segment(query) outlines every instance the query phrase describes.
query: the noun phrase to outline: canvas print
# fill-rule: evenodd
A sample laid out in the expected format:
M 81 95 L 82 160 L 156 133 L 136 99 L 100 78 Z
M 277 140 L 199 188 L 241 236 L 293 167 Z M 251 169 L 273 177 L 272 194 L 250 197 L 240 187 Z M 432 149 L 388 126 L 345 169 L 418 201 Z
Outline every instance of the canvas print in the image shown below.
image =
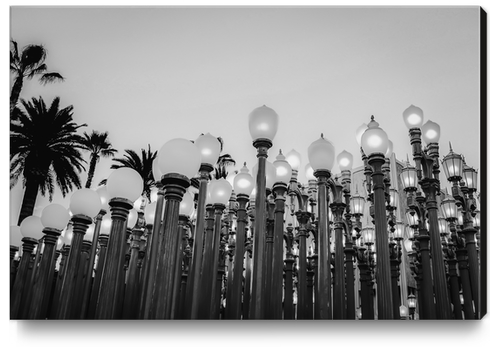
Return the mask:
M 485 73 L 486 69 L 486 13 L 481 7 L 336 7 L 330 6 L 280 7 L 157 7 L 11 6 L 10 15 L 10 320 L 479 320 L 486 315 L 486 175 L 482 149 L 486 143 Z

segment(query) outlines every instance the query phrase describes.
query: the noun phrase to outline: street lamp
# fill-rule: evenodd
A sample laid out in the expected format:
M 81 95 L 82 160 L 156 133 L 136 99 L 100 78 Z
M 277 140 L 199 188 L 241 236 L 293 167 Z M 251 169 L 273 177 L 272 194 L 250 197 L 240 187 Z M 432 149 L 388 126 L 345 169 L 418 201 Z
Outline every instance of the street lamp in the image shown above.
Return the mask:
M 266 221 L 265 217 L 266 209 L 266 164 L 267 152 L 272 146 L 272 142 L 277 132 L 279 119 L 277 113 L 272 109 L 264 105 L 253 110 L 249 115 L 248 120 L 249 130 L 253 141 L 253 145 L 257 150 L 257 154 L 258 162 L 256 183 L 255 230 L 253 237 L 253 269 L 251 287 L 251 295 L 250 318 L 257 319 L 264 319 L 265 295 L 266 275 L 265 248 Z
M 318 268 L 317 270 L 318 278 L 315 282 L 315 291 L 318 295 L 315 299 L 315 306 L 314 315 L 316 319 L 332 319 L 331 288 L 331 264 L 331 253 L 329 245 L 330 233 L 327 223 L 328 218 L 327 213 L 328 208 L 327 203 L 327 182 L 331 176 L 331 172 L 335 158 L 335 149 L 332 143 L 324 138 L 322 133 L 320 138 L 312 143 L 308 148 L 308 155 L 309 163 L 314 171 L 314 175 L 318 180 L 317 184 L 318 194 L 318 238 L 317 242 L 318 254 Z M 307 266 L 304 263 L 303 267 Z
M 408 306 L 411 319 L 412 320 L 416 319 L 415 318 L 414 316 L 417 302 L 416 299 L 415 295 L 412 293 L 411 292 L 408 296 L 407 301 Z
M 376 232 L 377 270 L 376 277 L 378 300 L 378 319 L 393 319 L 393 307 L 390 270 L 389 241 L 388 243 L 386 213 L 384 183 L 384 175 L 381 168 L 385 161 L 385 155 L 389 146 L 387 133 L 382 130 L 372 115 L 368 128 L 363 134 L 361 138 L 362 149 L 368 158 L 368 163 L 372 168 L 373 171 L 371 175 L 373 181 L 374 215 L 376 221 L 375 228 Z

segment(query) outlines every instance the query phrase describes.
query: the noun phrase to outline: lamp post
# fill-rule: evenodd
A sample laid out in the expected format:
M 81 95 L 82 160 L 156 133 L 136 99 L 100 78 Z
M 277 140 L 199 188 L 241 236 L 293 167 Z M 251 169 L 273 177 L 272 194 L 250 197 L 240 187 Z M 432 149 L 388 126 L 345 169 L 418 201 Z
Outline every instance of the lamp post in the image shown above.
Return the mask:
M 251 287 L 251 295 L 250 318 L 257 319 L 263 319 L 265 312 L 265 265 L 265 214 L 266 210 L 265 205 L 266 201 L 265 187 L 266 183 L 265 180 L 266 160 L 268 151 L 272 146 L 273 139 L 277 131 L 278 121 L 278 116 L 276 112 L 265 105 L 254 110 L 249 114 L 249 128 L 253 142 L 253 146 L 257 149 L 258 167 L 256 183 L 256 218 L 255 229 L 253 243 L 253 269 Z
M 11 225 L 10 228 L 10 288 L 12 291 L 15 280 L 16 273 L 17 271 L 16 262 L 15 258 L 18 253 L 22 243 L 22 235 L 20 231 L 20 227 L 16 225 Z
M 38 241 L 42 236 L 43 225 L 40 218 L 36 216 L 28 216 L 20 223 L 20 230 L 23 237 L 22 240 L 22 256 L 11 295 L 10 300 L 10 318 L 15 319 L 24 318 L 20 316 L 23 309 L 23 303 L 25 302 L 28 289 L 26 285 L 29 273 L 28 269 L 32 252 L 38 243 Z
M 235 248 L 235 259 L 233 267 L 233 278 L 230 298 L 227 301 L 227 310 L 231 319 L 240 319 L 242 310 L 243 271 L 244 263 L 245 249 L 246 235 L 247 215 L 246 206 L 249 200 L 249 197 L 255 185 L 252 177 L 249 172 L 245 162 L 243 167 L 235 177 L 233 183 L 234 190 L 238 204 L 237 215 L 237 224 Z
M 192 319 L 197 319 L 199 306 L 200 282 L 201 271 L 204 248 L 205 220 L 205 210 L 208 187 L 208 183 L 210 179 L 210 175 L 218 158 L 220 150 L 220 144 L 216 137 L 209 134 L 199 136 L 195 143 L 198 147 L 201 153 L 201 165 L 199 169 L 199 191 L 198 195 L 196 223 L 192 255 L 189 274 L 188 278 L 186 298 L 186 316 Z
M 404 120 L 409 130 L 410 141 L 416 166 L 417 177 L 420 185 L 425 195 L 425 199 L 423 201 L 429 224 L 428 235 L 430 239 L 431 268 L 424 268 L 424 282 L 428 274 L 432 272 L 435 300 L 436 317 L 439 319 L 451 319 L 451 311 L 445 273 L 445 267 L 437 220 L 437 204 L 436 195 L 440 190 L 438 157 L 439 158 L 438 147 L 438 143 L 440 135 L 440 128 L 438 124 L 429 120 L 422 127 L 423 117 L 423 111 L 417 107 L 412 105 L 403 112 Z M 424 150 L 422 150 L 422 138 L 428 147 Z M 425 228 L 420 230 L 422 235 L 425 238 Z
M 477 172 L 473 169 L 465 165 L 464 161 L 461 155 L 454 153 L 450 146 L 450 152 L 443 160 L 443 167 L 448 181 L 452 183 L 452 196 L 457 200 L 457 205 L 462 208 L 463 226 L 464 243 L 468 258 L 469 272 L 471 284 L 472 295 L 474 302 L 476 318 L 480 318 L 479 296 L 480 296 L 479 290 L 480 276 L 478 255 L 476 247 L 475 236 L 477 232 L 473 225 L 473 218 L 476 214 L 476 201 L 474 197 L 477 185 Z
M 56 245 L 61 232 L 66 226 L 70 217 L 68 211 L 63 206 L 56 204 L 51 204 L 43 209 L 41 220 L 44 227 L 43 231 L 44 235 L 44 251 L 41 261 L 39 265 L 38 274 L 32 284 L 33 288 L 31 303 L 28 316 L 29 319 L 44 319 L 47 315 L 49 296 L 51 292 L 55 267 L 54 259 L 56 250 Z
M 377 254 L 376 261 L 377 270 L 376 275 L 378 311 L 378 319 L 393 319 L 393 306 L 391 286 L 388 241 L 386 216 L 385 193 L 383 179 L 383 173 L 380 168 L 385 162 L 385 154 L 388 148 L 388 139 L 386 133 L 380 128 L 378 123 L 374 121 L 374 116 L 372 116 L 371 121 L 368 125 L 368 129 L 363 133 L 361 139 L 362 147 L 368 157 L 368 164 L 372 167 L 373 171 L 372 175 L 373 183 L 374 208 L 376 224 L 375 223 L 376 237 L 376 250 Z
M 178 138 L 169 141 L 162 146 L 158 154 L 159 166 L 163 177 L 161 182 L 163 187 L 164 197 L 166 201 L 165 206 L 163 226 L 163 237 L 160 241 L 156 271 L 156 280 L 152 303 L 152 309 L 149 317 L 157 319 L 168 319 L 172 318 L 172 302 L 175 276 L 174 275 L 176 266 L 182 266 L 176 263 L 178 247 L 181 237 L 178 232 L 178 223 L 180 204 L 186 190 L 190 185 L 190 181 L 189 177 L 193 177 L 198 171 L 201 160 L 201 155 L 197 146 L 188 140 Z
M 320 138 L 308 147 L 308 156 L 311 167 L 314 171 L 314 175 L 318 180 L 318 238 L 317 242 L 318 254 L 318 278 L 315 282 L 316 292 L 319 296 L 315 298 L 315 315 L 315 319 L 332 319 L 331 293 L 331 279 L 330 260 L 331 256 L 329 244 L 330 237 L 330 233 L 327 225 L 328 221 L 327 210 L 327 182 L 330 177 L 335 157 L 335 149 L 331 142 L 323 138 L 323 133 Z
M 110 175 L 107 180 L 107 190 L 111 198 L 109 202 L 112 220 L 107 249 L 98 297 L 99 297 L 95 314 L 95 319 L 115 319 L 120 318 L 121 311 L 118 305 L 122 297 L 122 293 L 118 289 L 124 280 L 124 270 L 127 220 L 130 211 L 133 207 L 133 203 L 141 194 L 143 190 L 143 182 L 139 173 L 132 169 L 123 167 L 115 170 Z
M 415 315 L 416 303 L 417 305 L 416 296 L 412 293 L 411 292 L 408 296 L 407 300 L 409 311 L 409 313 L 412 321 L 413 320 L 415 319 L 414 313 Z

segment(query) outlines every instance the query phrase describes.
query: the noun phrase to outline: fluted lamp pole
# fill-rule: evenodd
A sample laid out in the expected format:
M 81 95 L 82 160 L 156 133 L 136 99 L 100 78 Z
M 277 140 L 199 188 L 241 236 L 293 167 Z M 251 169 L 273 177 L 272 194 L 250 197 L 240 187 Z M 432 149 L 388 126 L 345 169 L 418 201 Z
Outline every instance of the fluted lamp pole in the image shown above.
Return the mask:
M 172 310 L 172 300 L 174 296 L 174 290 L 179 286 L 174 286 L 176 267 L 182 265 L 177 263 L 177 254 L 181 237 L 178 232 L 178 225 L 180 204 L 187 189 L 190 185 L 190 178 L 197 174 L 201 163 L 201 154 L 197 146 L 189 140 L 177 138 L 165 143 L 159 151 L 158 160 L 159 167 L 163 176 L 161 181 L 165 202 L 165 207 L 163 221 L 163 237 L 159 242 L 159 251 L 157 259 L 156 276 L 150 317 L 156 319 L 173 319 L 176 310 Z
M 58 238 L 63 230 L 66 226 L 70 218 L 68 210 L 64 207 L 58 204 L 50 204 L 43 209 L 41 217 L 41 221 L 44 227 L 43 231 L 44 235 L 44 249 L 42 258 L 39 265 L 38 274 L 35 279 L 34 283 L 32 283 L 33 287 L 31 302 L 28 315 L 28 319 L 42 319 L 46 318 L 48 307 L 49 296 L 51 292 L 51 287 L 53 283 L 53 279 L 55 268 L 54 260 Z
M 284 258 L 284 221 L 285 205 L 287 188 L 292 176 L 292 167 L 280 150 L 273 164 L 276 169 L 275 182 L 272 189 L 275 196 L 274 225 L 273 244 L 272 274 L 270 274 L 271 283 L 270 294 L 270 313 L 269 317 L 273 319 L 282 319 L 283 278 Z
M 272 146 L 272 142 L 277 131 L 279 118 L 276 112 L 272 109 L 264 105 L 253 110 L 249 116 L 249 129 L 253 142 L 253 146 L 257 149 L 258 167 L 256 182 L 255 228 L 253 238 L 253 266 L 251 282 L 251 296 L 250 313 L 249 318 L 254 319 L 264 319 L 265 309 L 265 272 L 266 268 L 265 257 L 265 238 L 266 230 L 265 226 L 266 200 L 266 184 L 265 180 L 266 162 L 268 151 Z
M 371 121 L 368 125 L 368 129 L 363 134 L 361 138 L 362 147 L 365 153 L 368 157 L 368 163 L 373 169 L 372 177 L 373 181 L 374 210 L 375 214 L 376 252 L 376 265 L 377 269 L 376 274 L 377 299 L 378 307 L 378 319 L 382 320 L 389 319 L 393 319 L 393 306 L 391 284 L 389 246 L 387 229 L 384 182 L 383 181 L 384 175 L 380 168 L 385 162 L 385 154 L 388 149 L 388 138 L 385 132 L 379 126 L 372 115 Z
M 36 216 L 28 216 L 20 223 L 20 231 L 23 237 L 22 240 L 22 255 L 13 288 L 11 292 L 10 303 L 10 319 L 22 319 L 21 314 L 28 290 L 26 286 L 29 272 L 28 270 L 31 259 L 31 255 L 35 247 L 43 236 L 43 232 L 42 231 L 44 227 L 41 221 L 41 218 Z
M 206 199 L 208 192 L 208 183 L 210 179 L 210 174 L 213 170 L 219 156 L 220 150 L 220 144 L 216 137 L 208 133 L 198 137 L 195 142 L 201 154 L 201 164 L 199 170 L 199 191 L 198 195 L 196 223 L 192 255 L 186 289 L 186 297 L 185 308 L 187 317 L 193 319 L 198 319 L 199 302 L 201 291 L 200 285 L 201 283 L 201 271 L 203 258 L 204 244 L 206 203 Z
M 315 281 L 315 293 L 318 293 L 318 298 L 315 296 L 315 302 L 314 319 L 332 319 L 331 284 L 331 252 L 329 244 L 330 236 L 330 232 L 327 223 L 328 218 L 327 213 L 327 181 L 331 176 L 331 170 L 333 166 L 335 158 L 335 149 L 332 143 L 324 138 L 322 133 L 320 138 L 312 143 L 308 148 L 308 156 L 310 165 L 314 171 L 314 175 L 318 180 L 318 236 L 317 240 L 318 256 L 318 277 Z
M 99 292 L 95 316 L 96 319 L 119 319 L 122 315 L 122 310 L 119 304 L 122 299 L 121 284 L 124 283 L 124 270 L 126 239 L 126 232 L 129 212 L 133 207 L 133 203 L 141 194 L 143 190 L 143 180 L 138 172 L 130 168 L 122 167 L 112 172 L 107 180 L 107 190 L 111 198 L 109 202 L 112 222 L 109 237 Z
M 255 186 L 255 182 L 251 176 L 245 162 L 244 165 L 240 171 L 235 177 L 233 183 L 233 188 L 236 195 L 236 199 L 238 203 L 237 218 L 237 224 L 235 248 L 235 260 L 233 266 L 233 279 L 230 298 L 227 301 L 227 310 L 231 319 L 240 319 L 242 314 L 242 303 L 243 275 L 246 235 L 246 228 L 248 220 L 246 207 L 251 193 Z
M 425 207 L 429 224 L 430 249 L 432 264 L 431 268 L 434 286 L 436 317 L 439 319 L 451 319 L 451 310 L 449 297 L 446 280 L 445 267 L 437 220 L 437 205 L 436 194 L 439 192 L 440 184 L 438 175 L 439 171 L 439 162 L 438 143 L 440 136 L 440 128 L 438 124 L 429 120 L 423 126 L 423 111 L 417 107 L 412 105 L 404 111 L 403 117 L 408 129 L 419 183 L 425 194 Z M 422 138 L 427 146 L 426 151 L 422 150 Z

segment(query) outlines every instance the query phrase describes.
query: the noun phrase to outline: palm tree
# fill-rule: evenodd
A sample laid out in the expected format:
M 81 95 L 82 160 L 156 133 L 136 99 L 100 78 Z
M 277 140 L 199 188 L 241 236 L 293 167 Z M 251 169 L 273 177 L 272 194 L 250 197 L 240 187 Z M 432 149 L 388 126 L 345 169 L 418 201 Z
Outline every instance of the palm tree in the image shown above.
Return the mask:
M 14 187 L 22 174 L 25 189 L 18 224 L 26 217 L 32 215 L 39 189 L 44 196 L 47 192 L 51 202 L 55 184 L 60 188 L 63 197 L 74 188 L 81 188 L 79 173 L 83 170 L 85 161 L 82 156 L 81 151 L 83 138 L 75 132 L 86 124 L 78 125 L 73 120 L 73 105 L 60 109 L 60 97 L 55 98 L 48 109 L 43 99 L 39 96 L 39 99 L 34 98 L 30 101 L 21 100 L 24 110 L 18 109 L 19 120 L 10 123 L 10 188 Z
M 17 104 L 23 85 L 25 79 L 31 79 L 35 76 L 40 76 L 39 81 L 44 85 L 51 82 L 59 81 L 63 81 L 65 78 L 56 72 L 46 72 L 47 68 L 45 61 L 47 53 L 46 49 L 41 45 L 29 45 L 24 47 L 19 56 L 19 53 L 16 41 L 11 40 L 10 61 L 10 71 L 14 74 L 15 78 L 11 91 L 10 98 L 10 107 L 11 117 L 14 117 L 14 110 Z
M 112 160 L 118 164 L 112 164 L 110 168 L 113 169 L 117 169 L 123 167 L 128 167 L 133 169 L 138 172 L 141 176 L 143 180 L 143 191 L 148 199 L 149 202 L 151 202 L 151 188 L 154 187 L 156 182 L 154 181 L 152 171 L 152 164 L 157 155 L 157 151 L 152 153 L 150 145 L 148 145 L 148 150 L 141 149 L 141 157 L 134 151 L 129 149 L 125 149 L 125 153 L 123 158 L 113 158 Z M 100 183 L 103 184 L 105 180 Z
M 117 151 L 115 148 L 113 148 L 108 138 L 108 132 L 99 133 L 98 131 L 93 130 L 91 134 L 84 132 L 84 136 L 82 144 L 83 145 L 83 149 L 90 152 L 90 162 L 87 180 L 84 188 L 90 188 L 93 178 L 95 170 L 96 165 L 100 159 L 100 157 L 113 157 Z
M 214 169 L 215 173 L 214 177 L 215 179 L 226 178 L 228 174 L 227 170 L 225 169 L 229 166 L 231 166 L 236 164 L 235 160 L 228 154 L 221 154 L 218 158 L 217 162 Z M 217 138 L 220 143 L 220 154 L 223 150 L 224 142 L 222 138 L 221 137 L 217 137 Z

